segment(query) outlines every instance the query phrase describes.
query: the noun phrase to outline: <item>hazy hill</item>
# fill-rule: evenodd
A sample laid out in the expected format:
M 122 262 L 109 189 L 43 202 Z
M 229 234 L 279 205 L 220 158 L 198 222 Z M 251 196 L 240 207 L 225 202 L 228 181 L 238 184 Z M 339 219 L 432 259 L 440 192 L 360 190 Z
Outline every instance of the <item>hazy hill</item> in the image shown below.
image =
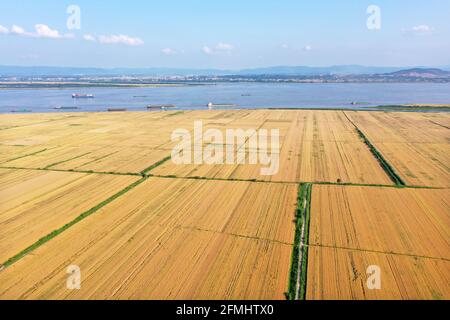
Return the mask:
M 342 66 L 319 67 L 297 66 L 283 66 L 264 68 L 248 69 L 242 70 L 237 74 L 259 75 L 264 74 L 271 75 L 269 74 L 284 75 L 303 75 L 307 76 L 318 75 L 349 75 L 353 74 L 355 75 L 366 74 L 387 73 L 399 71 L 403 68 L 395 67 L 375 67 L 355 65 L 340 65 Z
M 441 69 L 433 68 L 415 68 L 411 69 L 403 70 L 395 72 L 388 74 L 391 76 L 397 77 L 418 78 L 445 78 L 450 77 L 450 72 Z
M 114 68 L 110 69 L 98 68 L 83 68 L 61 67 L 42 67 L 0 66 L 0 76 L 77 76 L 81 75 L 90 76 L 101 75 L 105 76 L 122 75 L 136 75 L 159 76 L 180 75 L 178 76 L 197 75 L 261 75 L 265 74 L 270 75 L 303 75 L 307 76 L 314 75 L 327 75 L 334 74 L 338 75 L 361 74 L 377 74 L 399 71 L 403 68 L 393 67 L 371 67 L 355 65 L 350 65 L 346 66 L 317 67 L 299 66 L 283 66 L 263 68 L 258 68 L 238 70 L 200 69 L 153 68 Z
M 296 76 L 320 76 L 335 75 L 339 76 L 358 75 L 389 75 L 401 77 L 446 77 L 449 72 L 440 69 L 424 68 L 416 68 L 404 70 L 404 68 L 394 67 L 375 67 L 355 65 L 340 65 L 342 66 L 319 67 L 297 66 L 283 66 L 237 70 L 203 69 L 152 68 L 113 68 L 109 69 L 101 68 L 84 68 L 62 67 L 44 67 L 0 66 L 0 76 L 16 76 L 20 77 L 33 76 L 60 76 L 64 77 L 71 76 L 174 76 L 216 76 L 237 75 L 241 76 L 250 75 L 258 76 L 263 75 Z

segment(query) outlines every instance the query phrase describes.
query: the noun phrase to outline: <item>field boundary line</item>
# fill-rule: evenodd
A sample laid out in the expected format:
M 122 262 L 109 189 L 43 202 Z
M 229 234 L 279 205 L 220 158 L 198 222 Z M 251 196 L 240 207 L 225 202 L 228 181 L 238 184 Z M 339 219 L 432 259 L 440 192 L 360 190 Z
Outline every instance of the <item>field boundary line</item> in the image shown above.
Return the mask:
M 53 231 L 18 253 L 0 265 L 0 272 L 13 264 L 43 245 L 59 235 L 71 227 L 85 219 L 123 195 L 148 179 L 146 178 L 141 178 L 100 203 L 88 210 L 83 213 L 68 223 L 61 227 Z
M 176 228 L 195 231 L 207 232 L 217 234 L 219 234 L 232 237 L 241 238 L 250 240 L 261 241 L 269 242 L 282 245 L 291 246 L 294 244 L 290 243 L 289 243 L 277 240 L 265 238 L 262 238 L 254 236 L 248 236 L 240 234 L 224 232 L 200 228 L 198 227 L 192 227 L 179 225 L 174 228 Z
M 247 144 L 249 141 L 254 135 L 251 136 L 246 138 L 244 143 L 237 148 L 236 151 L 237 152 L 239 153 L 240 150 L 244 149 L 245 152 Z M 256 130 L 256 132 L 257 132 L 263 128 L 264 126 L 268 121 L 266 118 L 258 127 Z M 230 173 L 230 177 L 235 174 L 235 172 L 239 169 L 239 165 L 234 168 L 234 170 Z M 281 149 L 278 151 L 281 152 Z M 250 145 L 249 146 L 250 148 Z
M 46 167 L 43 168 L 44 170 L 47 169 L 57 166 L 57 165 L 69 162 L 85 156 L 91 154 L 91 152 L 87 152 L 89 153 L 82 154 L 72 158 L 65 160 L 60 161 L 46 166 Z
M 201 180 L 212 181 L 230 181 L 259 183 L 274 184 L 282 184 L 297 185 L 301 184 L 322 185 L 348 186 L 361 187 L 371 187 L 401 189 L 420 189 L 441 190 L 445 190 L 450 188 L 442 187 L 419 186 L 403 185 L 393 185 L 373 184 L 351 183 L 322 182 L 300 181 L 296 182 L 288 181 L 269 181 L 254 179 L 225 178 L 212 178 L 196 176 L 187 176 L 165 175 L 147 174 L 148 177 L 164 178 L 169 179 Z
M 353 251 L 361 252 L 374 253 L 388 255 L 404 256 L 414 258 L 421 258 L 425 259 L 438 260 L 450 262 L 450 258 L 439 257 L 435 257 L 412 254 L 404 253 L 393 252 L 383 251 L 368 249 L 362 249 L 346 247 L 328 245 L 318 244 L 310 244 L 307 246 L 312 247 L 326 248 L 342 250 Z
M 402 179 L 396 172 L 391 164 L 385 159 L 381 153 L 370 141 L 366 136 L 352 120 L 348 116 L 345 111 L 343 113 L 347 119 L 355 128 L 358 134 L 363 141 L 367 146 L 373 155 L 384 171 L 394 183 L 398 186 L 406 186 L 406 183 Z
M 297 185 L 300 183 L 296 182 L 292 182 L 274 181 L 268 181 L 253 179 L 240 179 L 234 178 L 230 179 L 224 178 L 219 178 L 197 177 L 181 177 L 169 175 L 157 175 L 149 174 L 146 176 L 151 177 L 167 179 L 174 179 L 189 180 L 210 181 L 218 181 L 239 182 L 259 183 L 272 184 L 280 184 Z
M 10 167 L 0 166 L 0 169 L 13 170 L 21 170 L 38 171 L 59 172 L 73 173 L 92 174 L 106 175 L 127 176 L 137 176 L 141 177 L 142 175 L 138 173 L 130 173 L 108 172 L 103 172 L 87 170 L 78 170 L 66 169 L 68 170 L 60 169 L 56 169 L 34 168 L 12 167 Z
M 21 127 L 19 126 L 9 126 L 11 127 L 0 128 L 0 131 L 11 129 Z
M 28 154 L 14 158 L 8 160 L 2 163 L 3 164 L 7 163 L 20 159 L 35 155 L 39 154 L 48 150 L 50 149 L 46 148 L 41 150 L 40 150 L 33 153 Z
M 443 128 L 448 129 L 450 130 L 450 127 L 448 127 L 444 125 L 438 123 L 434 121 L 430 120 L 430 122 L 434 124 Z
M 45 121 L 35 123 L 20 125 L 13 126 L 5 128 L 1 128 L 0 131 L 2 130 L 6 130 L 10 129 L 27 127 L 37 125 L 45 124 L 49 122 L 52 122 L 64 120 L 76 118 L 85 118 L 85 116 L 68 115 L 68 116 L 62 118 L 45 120 Z M 45 114 L 53 114 L 55 115 L 60 113 L 54 112 L 47 112 L 45 113 L 35 113 L 32 115 Z M 10 113 L 1 113 L 0 115 L 8 114 Z
M 324 185 L 343 186 L 366 187 L 391 188 L 398 189 L 417 189 L 440 190 L 448 190 L 450 188 L 446 187 L 414 186 L 410 185 L 402 185 L 404 186 L 396 185 L 370 184 L 352 183 L 321 182 L 301 181 L 296 182 L 288 181 L 269 181 L 254 179 L 241 179 L 215 178 L 201 177 L 195 176 L 181 177 L 173 175 L 158 175 L 147 173 L 144 177 L 150 177 L 170 179 L 198 180 L 215 181 L 244 182 L 274 184 L 297 185 L 301 184 Z M 51 168 L 47 169 L 43 168 L 32 168 L 16 167 L 0 166 L 0 169 L 15 170 L 23 170 L 42 171 L 76 173 L 108 175 L 127 176 L 143 176 L 142 173 L 126 173 L 116 172 L 96 171 L 88 170 L 66 169 L 61 169 Z M 155 166 L 152 170 L 156 168 Z
M 440 190 L 447 189 L 449 188 L 443 187 L 437 187 L 423 186 L 401 185 L 394 185 L 372 184 L 350 183 L 323 182 L 308 182 L 314 185 L 327 185 L 344 186 L 365 187 L 371 187 L 401 189 L 421 189 Z
M 91 164 L 105 159 L 111 156 L 112 155 L 119 153 L 121 151 L 117 151 L 110 153 L 95 159 L 82 164 L 81 164 L 75 168 L 74 169 L 74 170 L 78 170 L 77 168 Z

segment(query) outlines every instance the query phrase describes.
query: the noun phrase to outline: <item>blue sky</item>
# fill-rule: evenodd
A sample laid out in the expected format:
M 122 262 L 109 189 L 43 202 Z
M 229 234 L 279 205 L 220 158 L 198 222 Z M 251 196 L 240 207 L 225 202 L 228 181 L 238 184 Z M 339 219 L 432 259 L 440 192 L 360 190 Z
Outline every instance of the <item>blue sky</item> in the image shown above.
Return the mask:
M 93 67 L 140 67 L 239 68 L 285 65 L 300 65 L 321 66 L 343 64 L 360 64 L 378 66 L 450 66 L 450 0 L 370 0 L 309 0 L 145 0 L 116 1 L 84 0 L 17 0 L 0 2 L 0 65 L 37 65 Z M 377 5 L 381 10 L 381 30 L 369 30 L 365 24 L 369 16 L 366 11 L 369 5 Z M 67 7 L 73 4 L 81 9 L 81 30 L 71 30 L 67 28 Z

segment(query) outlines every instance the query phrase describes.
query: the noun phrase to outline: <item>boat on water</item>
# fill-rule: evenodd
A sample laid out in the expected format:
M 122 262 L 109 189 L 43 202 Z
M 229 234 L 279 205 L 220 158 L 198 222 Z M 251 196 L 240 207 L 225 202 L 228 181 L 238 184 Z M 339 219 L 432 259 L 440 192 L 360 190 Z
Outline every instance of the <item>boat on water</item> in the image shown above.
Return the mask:
M 216 107 L 237 107 L 237 105 L 236 104 L 224 103 L 218 103 L 220 104 L 210 102 L 210 103 L 207 104 L 207 107 L 211 109 L 211 108 Z
M 76 99 L 83 98 L 92 98 L 96 97 L 92 94 L 72 94 L 72 98 Z
M 58 110 L 76 110 L 80 108 L 73 106 L 74 107 L 69 107 L 59 106 L 61 107 L 56 107 L 53 109 Z
M 111 112 L 124 112 L 128 110 L 125 108 L 108 108 L 108 110 L 106 111 Z
M 14 110 L 11 110 L 12 113 L 30 113 L 33 111 L 30 109 L 18 109 Z
M 172 104 L 163 104 L 161 105 L 148 105 L 147 108 L 149 110 L 163 110 L 167 109 L 176 108 L 176 106 Z

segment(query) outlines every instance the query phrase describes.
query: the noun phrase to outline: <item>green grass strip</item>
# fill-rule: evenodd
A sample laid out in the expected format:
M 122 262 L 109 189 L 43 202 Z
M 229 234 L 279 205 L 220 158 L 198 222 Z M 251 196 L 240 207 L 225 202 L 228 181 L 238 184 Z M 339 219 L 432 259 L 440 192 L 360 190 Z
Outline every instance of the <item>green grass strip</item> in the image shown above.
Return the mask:
M 148 178 L 142 178 L 105 200 L 89 210 L 83 213 L 70 222 L 40 239 L 36 242 L 9 259 L 0 266 L 0 270 L 10 266 L 31 252 L 35 250 L 49 241 L 56 237 L 63 232 L 91 215 L 118 198 L 134 188 L 144 182 Z
M 364 142 L 369 148 L 371 152 L 375 157 L 380 164 L 383 169 L 388 175 L 393 182 L 398 186 L 405 186 L 406 184 L 395 171 L 393 168 L 376 148 L 372 144 L 367 138 L 361 130 L 355 126 L 356 130 L 361 138 Z
M 303 249 L 302 255 L 302 264 L 300 272 L 300 285 L 299 300 L 306 300 L 307 284 L 307 278 L 308 256 L 309 240 L 310 218 L 311 203 L 312 185 L 307 183 L 305 192 L 306 194 L 306 208 L 304 208 L 305 222 L 305 229 Z
M 297 201 L 297 206 L 295 224 L 295 232 L 292 256 L 291 257 L 291 265 L 289 279 L 288 291 L 285 296 L 289 300 L 295 300 L 297 296 L 297 284 L 299 280 L 299 270 L 300 272 L 300 291 L 304 283 L 306 285 L 306 279 L 302 282 L 303 268 L 300 271 L 299 260 L 300 254 L 303 254 L 303 265 L 306 265 L 307 251 L 305 258 L 305 249 L 307 250 L 307 246 L 303 247 L 303 252 L 300 252 L 300 246 L 302 234 L 303 220 L 307 223 L 305 231 L 305 241 L 307 241 L 307 236 L 309 232 L 308 228 L 309 226 L 309 211 L 311 191 L 312 185 L 308 183 L 300 184 Z M 304 220 L 304 214 L 308 216 Z M 306 209 L 305 206 L 305 199 L 306 201 Z M 305 278 L 306 276 L 306 269 L 305 271 Z
M 171 159 L 171 156 L 169 156 L 161 160 L 149 167 L 142 171 L 141 170 L 141 175 L 144 176 L 149 172 L 153 170 L 163 164 Z

